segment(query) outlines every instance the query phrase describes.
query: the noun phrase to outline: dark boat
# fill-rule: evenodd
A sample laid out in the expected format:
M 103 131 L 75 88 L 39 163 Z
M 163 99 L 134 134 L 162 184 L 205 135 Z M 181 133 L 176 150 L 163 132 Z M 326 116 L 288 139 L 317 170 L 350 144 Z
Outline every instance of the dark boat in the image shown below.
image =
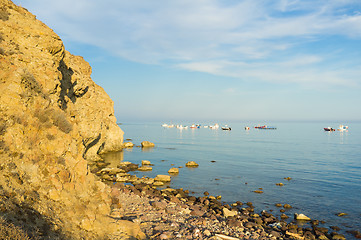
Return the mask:
M 230 131 L 231 129 L 231 127 L 226 126 L 221 128 L 222 130 L 226 130 Z
M 331 127 L 327 127 L 323 129 L 325 130 L 323 131 L 334 131 L 336 130 Z

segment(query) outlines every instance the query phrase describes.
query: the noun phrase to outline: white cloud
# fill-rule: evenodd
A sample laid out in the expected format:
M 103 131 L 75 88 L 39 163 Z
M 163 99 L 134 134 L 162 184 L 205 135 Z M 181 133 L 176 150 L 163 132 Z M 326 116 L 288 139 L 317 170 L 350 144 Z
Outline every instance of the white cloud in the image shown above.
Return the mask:
M 193 1 L 189 0 L 159 1 L 136 0 L 132 1 L 97 0 L 59 1 L 33 0 L 17 0 L 49 25 L 66 40 L 94 45 L 120 57 L 133 61 L 150 64 L 165 64 L 185 69 L 219 75 L 281 83 L 296 82 L 300 83 L 311 82 L 335 84 L 355 84 L 351 77 L 345 79 L 343 72 L 322 72 L 328 68 L 316 69 L 316 64 L 324 64 L 328 60 L 323 53 L 317 53 L 317 49 L 312 49 L 304 47 L 311 41 L 316 42 L 323 38 L 334 35 L 361 39 L 361 27 L 360 4 L 358 0 L 342 0 L 320 1 L 303 0 L 255 1 L 249 0 L 224 2 L 219 0 L 205 0 Z

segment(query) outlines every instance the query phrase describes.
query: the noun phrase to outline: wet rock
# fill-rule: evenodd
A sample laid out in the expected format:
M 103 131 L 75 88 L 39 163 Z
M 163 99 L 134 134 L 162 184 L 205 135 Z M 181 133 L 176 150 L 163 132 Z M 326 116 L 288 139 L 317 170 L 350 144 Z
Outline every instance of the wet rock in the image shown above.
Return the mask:
M 336 233 L 336 235 L 335 233 L 332 237 L 332 240 L 345 240 L 346 239 L 344 235 Z
M 167 172 L 170 174 L 179 174 L 179 169 L 177 168 L 172 168 Z
M 262 190 L 256 190 L 252 192 L 254 192 L 260 194 L 264 193 L 263 192 Z
M 277 186 L 284 186 L 284 184 L 282 183 L 276 183 Z
M 311 240 L 315 240 L 316 238 L 314 234 L 311 233 L 313 232 L 307 231 L 306 231 L 303 236 L 305 239 Z
M 312 219 L 310 218 L 305 215 L 301 213 L 301 214 L 296 213 L 295 212 L 294 217 L 296 220 L 306 221 L 310 221 Z
M 289 204 L 285 204 L 282 206 L 286 209 L 289 209 L 293 207 Z
M 276 203 L 275 206 L 278 207 L 282 207 L 282 204 L 280 203 Z
M 186 163 L 186 167 L 197 167 L 200 165 L 198 164 L 197 163 L 193 161 L 190 161 Z
M 281 216 L 281 219 L 288 219 L 289 218 L 286 214 L 282 213 L 284 214 L 281 214 L 280 218 Z
M 143 166 L 150 165 L 152 165 L 150 161 L 148 160 L 142 160 L 142 162 L 141 162 Z
M 152 171 L 152 167 L 148 166 L 142 166 L 137 169 L 139 171 Z
M 336 214 L 339 218 L 340 217 L 345 216 L 349 214 L 341 212 Z
M 290 177 L 285 177 L 284 179 L 289 181 L 293 178 Z
M 124 142 L 123 145 L 124 148 L 130 148 L 134 147 L 134 144 L 131 142 Z
M 356 238 L 360 239 L 361 238 L 361 234 L 360 231 L 353 230 L 349 231 L 346 231 L 351 234 Z
M 158 175 L 153 179 L 157 182 L 169 182 L 171 181 L 171 177 L 168 175 Z
M 331 229 L 335 231 L 337 231 L 341 230 L 340 227 L 336 226 L 330 226 Z
M 154 181 L 153 186 L 163 186 L 164 184 L 164 182 L 160 181 Z
M 156 145 L 154 143 L 147 141 L 143 141 L 142 143 L 141 141 L 141 146 L 144 148 L 154 147 Z

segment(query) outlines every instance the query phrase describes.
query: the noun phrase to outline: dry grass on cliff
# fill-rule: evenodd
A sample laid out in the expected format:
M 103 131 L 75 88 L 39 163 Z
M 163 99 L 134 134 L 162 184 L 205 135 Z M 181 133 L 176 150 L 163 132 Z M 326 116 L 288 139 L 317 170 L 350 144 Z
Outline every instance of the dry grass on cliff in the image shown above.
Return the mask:
M 5 8 L 6 7 L 0 7 L 0 20 L 5 21 L 7 21 L 9 19 L 9 15 L 10 15 Z
M 38 118 L 45 128 L 51 127 L 51 122 L 52 120 L 52 124 L 56 126 L 60 130 L 64 132 L 64 133 L 68 133 L 73 129 L 72 125 L 67 119 L 64 112 L 63 111 L 59 109 L 50 108 L 47 108 L 43 109 L 37 109 L 34 114 L 35 117 Z M 52 139 L 47 138 L 50 140 Z

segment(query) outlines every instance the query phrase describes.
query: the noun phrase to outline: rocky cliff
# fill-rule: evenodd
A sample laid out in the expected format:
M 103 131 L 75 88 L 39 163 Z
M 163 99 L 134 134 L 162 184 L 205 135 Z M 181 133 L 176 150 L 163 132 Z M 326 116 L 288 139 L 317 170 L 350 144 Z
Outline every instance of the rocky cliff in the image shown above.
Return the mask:
M 98 153 L 122 149 L 123 132 L 116 124 L 113 107 L 113 103 L 103 89 L 91 80 L 91 66 L 81 57 L 75 56 L 66 51 L 60 38 L 54 32 L 25 9 L 15 5 L 9 0 L 0 0 L 0 172 L 0 217 L 24 230 L 28 235 L 42 239 L 91 239 L 124 238 L 123 227 L 109 217 L 112 200 L 109 194 L 109 187 L 98 181 L 90 172 L 86 160 L 98 159 Z

